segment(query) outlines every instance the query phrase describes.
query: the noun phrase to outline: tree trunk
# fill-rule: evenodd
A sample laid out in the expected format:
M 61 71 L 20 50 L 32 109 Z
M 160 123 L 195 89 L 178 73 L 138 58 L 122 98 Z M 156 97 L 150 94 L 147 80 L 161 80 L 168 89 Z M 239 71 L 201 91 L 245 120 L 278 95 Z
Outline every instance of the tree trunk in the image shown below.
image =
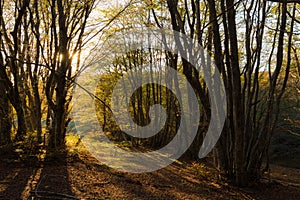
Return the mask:
M 8 99 L 6 94 L 6 90 L 4 86 L 5 83 L 0 79 L 0 145 L 5 145 L 11 143 L 11 129 L 12 127 L 10 115 L 10 108 Z

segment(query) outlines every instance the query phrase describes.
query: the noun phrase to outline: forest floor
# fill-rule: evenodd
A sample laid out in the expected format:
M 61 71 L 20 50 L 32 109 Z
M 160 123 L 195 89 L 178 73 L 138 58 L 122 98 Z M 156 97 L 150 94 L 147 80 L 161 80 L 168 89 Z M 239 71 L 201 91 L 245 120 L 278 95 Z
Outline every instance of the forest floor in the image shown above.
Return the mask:
M 261 183 L 248 188 L 241 188 L 231 185 L 224 179 L 220 179 L 214 169 L 208 163 L 204 164 L 185 162 L 177 162 L 163 169 L 151 173 L 137 174 L 119 172 L 108 167 L 102 164 L 84 150 L 72 147 L 59 156 L 50 156 L 50 159 L 36 159 L 33 157 L 29 157 L 21 159 L 19 154 L 2 154 L 0 158 L 0 199 L 91 199 L 154 199 L 170 199 L 174 200 L 179 199 L 267 199 L 279 199 L 300 200 L 300 170 L 298 169 L 272 165 L 270 175 L 262 179 Z

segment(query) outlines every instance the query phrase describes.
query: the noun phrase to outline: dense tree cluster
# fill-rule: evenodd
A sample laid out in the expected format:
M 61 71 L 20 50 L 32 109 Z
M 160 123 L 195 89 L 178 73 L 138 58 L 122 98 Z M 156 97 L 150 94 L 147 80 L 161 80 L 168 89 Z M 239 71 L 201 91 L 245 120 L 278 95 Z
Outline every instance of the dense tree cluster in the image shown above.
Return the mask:
M 50 148 L 57 149 L 65 144 L 66 128 L 71 120 L 72 94 L 77 73 L 83 65 L 82 47 L 95 45 L 95 37 L 105 39 L 110 35 L 132 27 L 153 27 L 171 29 L 186 35 L 200 45 L 209 53 L 221 75 L 227 96 L 227 117 L 221 137 L 213 153 L 215 165 L 240 185 L 246 185 L 258 179 L 261 175 L 263 162 L 267 155 L 271 138 L 276 128 L 280 112 L 280 107 L 288 82 L 291 70 L 297 71 L 296 76 L 300 75 L 299 48 L 300 6 L 299 1 L 251 0 L 244 1 L 224 0 L 217 1 L 183 0 L 132 1 L 127 4 L 121 4 L 104 11 L 95 11 L 97 7 L 101 7 L 101 2 L 93 0 L 80 1 L 70 0 L 17 0 L 11 1 L 1 0 L 0 7 L 0 51 L 0 145 L 5 145 L 17 141 L 23 141 L 27 134 L 33 134 L 36 138 L 37 143 L 41 143 L 45 134 Z M 134 147 L 144 143 L 148 147 L 155 148 L 165 145 L 173 136 L 178 126 L 180 113 L 177 102 L 170 91 L 163 87 L 150 84 L 140 88 L 131 98 L 132 116 L 139 125 L 149 124 L 148 110 L 151 105 L 159 103 L 166 107 L 169 117 L 165 127 L 158 135 L 147 140 L 139 140 L 118 132 L 109 108 L 109 93 L 104 92 L 113 88 L 112 80 L 117 80 L 128 70 L 141 62 L 165 59 L 164 63 L 183 74 L 191 84 L 199 100 L 201 116 L 196 139 L 189 150 L 190 154 L 196 157 L 208 127 L 211 116 L 210 101 L 207 86 L 201 74 L 187 61 L 169 52 L 148 51 L 130 52 L 112 61 L 112 66 L 107 66 L 108 72 L 102 75 L 97 95 L 101 101 L 99 105 L 99 120 L 105 131 L 115 134 L 119 141 L 130 140 Z M 101 12 L 103 18 L 109 19 L 103 29 L 97 26 L 99 19 L 95 16 Z M 87 26 L 91 20 L 94 26 Z M 92 51 L 98 48 L 88 48 Z M 265 170 L 269 169 L 268 162 Z M 99 28 L 95 33 L 94 28 Z

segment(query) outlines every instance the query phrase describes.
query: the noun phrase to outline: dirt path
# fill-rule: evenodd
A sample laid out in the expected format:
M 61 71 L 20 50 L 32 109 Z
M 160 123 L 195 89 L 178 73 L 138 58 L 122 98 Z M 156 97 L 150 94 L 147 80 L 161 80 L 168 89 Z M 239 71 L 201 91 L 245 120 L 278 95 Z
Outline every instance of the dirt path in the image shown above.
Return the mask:
M 99 162 L 88 154 L 76 154 L 67 156 L 66 159 L 54 159 L 48 162 L 13 162 L 9 163 L 2 161 L 0 167 L 0 199 L 28 199 L 29 196 L 51 197 L 51 199 L 70 199 L 75 196 L 78 199 L 179 199 L 267 199 L 300 199 L 300 189 L 297 185 L 300 179 L 299 170 L 273 166 L 271 180 L 280 180 L 263 183 L 253 188 L 245 188 L 241 189 L 229 185 L 225 182 L 218 181 L 216 175 L 212 169 L 200 164 L 184 164 L 179 162 L 165 168 L 152 173 L 138 174 L 122 173 L 109 168 Z
M 43 151 L 45 155 L 40 154 L 39 159 L 29 157 L 25 158 L 16 153 L 11 155 L 7 154 L 0 155 L 0 200 L 9 199 L 103 199 L 107 200 L 112 199 L 125 199 L 149 199 L 153 200 L 166 199 L 178 200 L 183 199 L 243 199 L 247 200 L 254 199 L 300 199 L 300 173 L 299 169 L 287 168 L 272 165 L 271 176 L 262 179 L 262 183 L 251 188 L 239 188 L 228 184 L 225 180 L 221 182 L 216 171 L 204 164 L 196 163 L 187 163 L 177 162 L 163 169 L 154 172 L 141 174 L 125 173 L 114 170 L 104 165 L 91 156 L 82 145 L 75 145 L 79 140 L 70 138 L 67 143 L 68 150 L 63 152 L 58 156 L 54 156 Z

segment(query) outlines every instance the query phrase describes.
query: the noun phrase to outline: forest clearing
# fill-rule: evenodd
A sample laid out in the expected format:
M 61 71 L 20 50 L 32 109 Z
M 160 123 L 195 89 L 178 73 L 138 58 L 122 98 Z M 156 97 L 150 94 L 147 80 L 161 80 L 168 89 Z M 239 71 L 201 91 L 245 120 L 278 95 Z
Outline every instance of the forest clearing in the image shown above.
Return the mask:
M 150 0 L 0 0 L 0 199 L 300 199 L 300 0 Z
M 1 155 L 0 195 L 0 199 L 101 199 L 105 200 L 114 199 L 191 199 L 243 199 L 247 200 L 256 199 L 285 199 L 298 200 L 300 196 L 300 176 L 299 169 L 272 165 L 272 170 L 270 176 L 266 174 L 260 182 L 256 185 L 246 188 L 240 188 L 231 184 L 225 179 L 220 179 L 218 173 L 207 160 L 199 163 L 188 161 L 179 161 L 163 169 L 154 172 L 142 174 L 126 173 L 119 172 L 104 165 L 91 156 L 80 143 L 76 148 L 77 136 L 67 136 L 67 147 L 68 151 L 60 154 L 57 158 L 53 157 L 49 160 L 40 161 L 36 159 L 29 158 L 21 161 L 8 155 Z

